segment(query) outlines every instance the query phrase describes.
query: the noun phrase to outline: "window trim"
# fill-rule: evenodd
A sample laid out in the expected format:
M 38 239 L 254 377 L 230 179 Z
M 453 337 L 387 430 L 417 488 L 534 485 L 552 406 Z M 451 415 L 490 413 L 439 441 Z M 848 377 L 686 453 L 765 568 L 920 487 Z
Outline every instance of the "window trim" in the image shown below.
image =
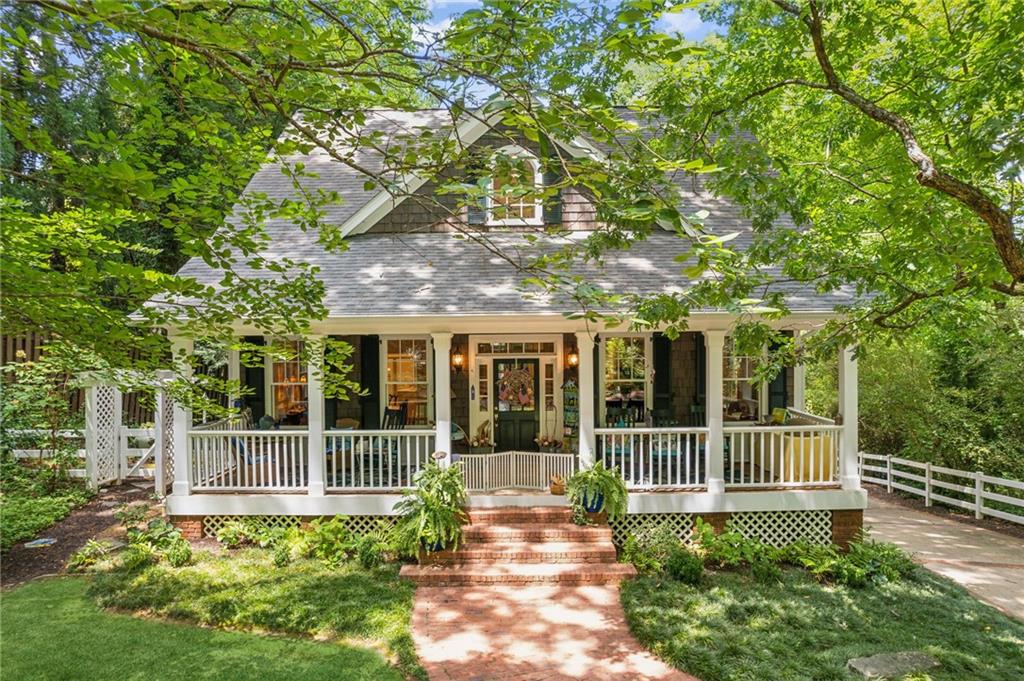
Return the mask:
M 534 187 L 536 191 L 535 210 L 535 218 L 516 217 L 512 218 L 494 218 L 494 210 L 496 206 L 492 196 L 495 177 L 491 174 L 488 184 L 488 192 L 485 198 L 485 225 L 490 226 L 540 226 L 544 224 L 542 191 L 544 187 L 543 174 L 540 162 L 537 156 L 528 150 L 518 145 L 508 145 L 498 150 L 494 153 L 527 160 L 533 168 L 534 174 Z
M 599 422 L 603 428 L 606 421 L 607 407 L 605 398 L 606 386 L 606 372 L 607 356 L 606 341 L 610 338 L 644 338 L 644 413 L 645 419 L 648 410 L 653 409 L 653 338 L 651 333 L 635 332 L 619 332 L 617 333 L 601 333 L 600 337 L 598 358 L 599 364 L 599 398 L 597 408 Z
M 725 361 L 732 355 L 729 351 L 733 336 L 727 334 L 723 348 L 722 386 L 723 402 L 722 408 L 723 420 L 726 412 L 725 397 L 727 393 L 726 385 L 745 381 L 750 383 L 752 387 L 752 393 L 757 403 L 758 411 L 757 418 L 751 422 L 762 422 L 766 417 L 765 413 L 768 402 L 768 383 L 756 383 L 753 379 L 753 373 L 747 379 L 734 379 L 725 377 Z M 762 347 L 760 355 L 734 355 L 741 358 L 748 358 L 755 361 L 763 361 L 767 356 L 768 349 L 766 345 Z
M 434 363 L 434 350 L 431 336 L 426 334 L 391 334 L 379 336 L 380 351 L 378 352 L 379 358 L 379 388 L 380 392 L 378 421 L 378 425 L 383 422 L 385 410 L 388 406 L 387 375 L 387 342 L 393 340 L 425 340 L 427 368 L 427 424 L 406 424 L 405 429 L 426 429 L 433 428 L 435 423 L 435 386 Z
M 276 407 L 273 390 L 275 383 L 273 379 L 273 367 L 276 359 L 270 354 L 264 354 L 264 395 L 265 413 L 279 422 L 279 418 L 275 413 Z M 264 336 L 264 343 L 269 346 L 279 343 L 305 343 L 306 339 L 294 336 L 282 337 L 276 337 Z M 307 407 L 307 420 L 308 422 L 309 398 L 308 378 L 309 368 L 307 362 L 305 368 L 307 375 L 307 382 L 301 385 L 306 385 Z M 308 426 L 282 425 L 281 429 L 308 429 Z M 300 365 L 303 365 L 300 354 L 297 359 Z

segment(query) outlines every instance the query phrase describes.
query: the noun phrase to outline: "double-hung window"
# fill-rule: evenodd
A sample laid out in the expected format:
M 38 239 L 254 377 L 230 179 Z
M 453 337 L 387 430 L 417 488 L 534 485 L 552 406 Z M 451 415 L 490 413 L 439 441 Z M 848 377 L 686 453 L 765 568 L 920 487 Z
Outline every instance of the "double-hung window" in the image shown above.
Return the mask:
M 542 184 L 542 174 L 540 164 L 537 158 L 527 151 L 517 146 L 510 146 L 500 149 L 494 163 L 495 170 L 492 176 L 487 203 L 487 224 L 496 226 L 533 225 L 543 224 L 543 208 L 541 200 Z
M 303 426 L 308 424 L 308 403 L 307 366 L 302 357 L 304 347 L 302 341 L 293 340 L 276 342 L 281 352 L 275 353 L 271 360 L 270 385 L 272 415 L 281 425 Z
M 606 419 L 611 426 L 642 424 L 646 411 L 645 387 L 646 383 L 646 338 L 642 336 L 610 336 L 604 340 L 604 398 Z
M 427 425 L 430 420 L 430 349 L 427 338 L 389 338 L 384 340 L 385 355 L 384 359 L 383 384 L 387 409 L 404 409 L 406 416 L 406 425 Z
M 738 354 L 732 338 L 726 338 L 723 357 L 723 407 L 726 420 L 739 421 L 757 421 L 760 417 L 760 387 L 755 381 L 755 371 L 759 361 L 758 357 Z

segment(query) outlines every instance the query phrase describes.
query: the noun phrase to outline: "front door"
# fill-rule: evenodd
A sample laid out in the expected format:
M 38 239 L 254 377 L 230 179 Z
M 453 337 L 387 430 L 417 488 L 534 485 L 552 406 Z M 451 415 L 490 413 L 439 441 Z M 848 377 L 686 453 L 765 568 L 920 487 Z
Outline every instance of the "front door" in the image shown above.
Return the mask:
M 535 441 L 539 428 L 539 414 L 537 401 L 539 373 L 539 363 L 537 359 L 503 358 L 493 360 L 493 368 L 495 404 L 494 420 L 495 426 L 495 451 L 537 451 L 538 446 Z

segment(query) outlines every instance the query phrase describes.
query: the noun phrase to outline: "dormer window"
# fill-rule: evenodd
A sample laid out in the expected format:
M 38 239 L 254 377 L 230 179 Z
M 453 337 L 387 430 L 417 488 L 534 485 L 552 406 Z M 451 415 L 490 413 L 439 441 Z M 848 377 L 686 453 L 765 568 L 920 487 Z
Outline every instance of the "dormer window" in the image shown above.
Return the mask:
M 518 146 L 509 146 L 498 151 L 494 159 L 494 168 L 487 203 L 487 224 L 496 226 L 537 225 L 543 224 L 542 192 L 543 188 L 542 173 L 538 159 L 528 151 Z

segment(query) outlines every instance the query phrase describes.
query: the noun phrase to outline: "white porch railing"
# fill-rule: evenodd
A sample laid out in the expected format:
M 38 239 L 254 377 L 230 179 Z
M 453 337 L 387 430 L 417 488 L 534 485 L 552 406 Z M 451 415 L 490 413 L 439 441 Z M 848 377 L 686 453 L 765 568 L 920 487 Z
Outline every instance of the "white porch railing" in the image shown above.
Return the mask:
M 504 489 L 520 489 L 543 490 L 548 489 L 552 475 L 558 475 L 567 478 L 575 471 L 577 457 L 575 453 L 548 452 L 508 451 L 502 452 L 475 454 L 460 454 L 457 459 L 462 463 L 467 490 L 473 492 L 486 492 Z
M 380 491 L 404 489 L 412 486 L 414 474 L 426 466 L 434 450 L 435 430 L 338 430 L 324 432 L 325 444 L 326 471 L 325 488 L 329 491 Z
M 598 441 L 598 458 L 607 467 L 618 466 L 628 489 L 687 488 L 700 487 L 706 485 L 707 461 L 708 452 L 707 443 L 709 428 L 599 428 L 595 430 Z
M 839 454 L 842 426 L 821 424 L 817 425 L 736 427 L 726 427 L 724 432 L 725 458 L 725 484 L 727 488 L 756 487 L 801 487 L 811 485 L 837 484 L 839 480 Z
M 233 430 L 192 430 L 188 435 L 188 443 L 191 489 L 195 491 L 252 491 L 285 492 L 300 491 L 306 489 L 308 476 L 308 432 L 296 430 L 255 431 Z

